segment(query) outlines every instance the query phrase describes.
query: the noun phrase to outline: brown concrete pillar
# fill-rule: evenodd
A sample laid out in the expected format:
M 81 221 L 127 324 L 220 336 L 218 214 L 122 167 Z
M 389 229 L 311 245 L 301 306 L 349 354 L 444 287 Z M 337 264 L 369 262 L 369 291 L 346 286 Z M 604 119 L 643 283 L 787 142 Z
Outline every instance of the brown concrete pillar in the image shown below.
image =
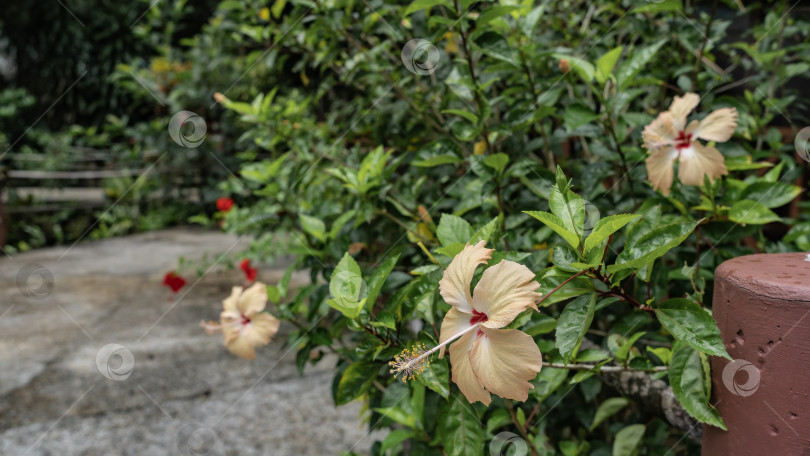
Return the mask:
M 716 270 L 713 306 L 713 315 L 717 322 L 728 352 L 735 362 L 712 356 L 712 400 L 728 427 L 728 432 L 708 425 L 704 427 L 702 456 L 810 456 L 810 262 L 806 253 L 750 255 L 726 261 Z

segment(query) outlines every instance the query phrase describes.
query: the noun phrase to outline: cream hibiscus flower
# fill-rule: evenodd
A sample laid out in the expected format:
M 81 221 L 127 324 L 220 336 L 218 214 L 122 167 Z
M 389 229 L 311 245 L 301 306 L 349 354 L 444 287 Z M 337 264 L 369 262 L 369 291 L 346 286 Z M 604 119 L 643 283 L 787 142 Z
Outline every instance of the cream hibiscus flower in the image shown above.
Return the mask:
M 219 324 L 211 322 L 201 324 L 209 333 L 219 330 L 223 332 L 225 346 L 235 355 L 248 359 L 255 359 L 255 347 L 266 345 L 277 332 L 280 325 L 279 320 L 267 313 L 263 312 L 267 301 L 267 292 L 265 283 L 256 282 L 251 287 L 244 289 L 238 286 L 233 287 L 231 295 L 223 301 L 223 310 L 220 315 L 220 320 Z
M 438 349 L 443 357 L 446 345 L 455 341 L 449 348 L 452 368 L 452 378 L 469 402 L 479 401 L 487 405 L 491 402 L 490 393 L 506 398 L 525 401 L 532 386 L 530 382 L 542 368 L 542 355 L 532 337 L 516 329 L 501 329 L 512 322 L 516 316 L 527 308 L 537 309 L 535 302 L 542 296 L 535 291 L 539 286 L 530 270 L 523 265 L 505 260 L 487 269 L 471 294 L 470 288 L 475 269 L 489 260 L 493 251 L 484 247 L 485 240 L 475 245 L 468 245 L 452 260 L 439 284 L 440 294 L 452 307 L 442 322 L 439 345 L 426 352 L 423 345 L 407 350 L 392 363 L 393 372 L 410 379 L 424 370 L 427 357 Z
M 646 162 L 648 176 L 655 190 L 659 190 L 665 195 L 669 195 L 673 179 L 673 170 L 675 159 L 679 162 L 679 179 L 684 185 L 702 186 L 706 175 L 713 180 L 727 173 L 723 157 L 715 147 L 704 145 L 697 140 L 725 142 L 733 135 L 737 125 L 737 112 L 735 108 L 722 108 L 714 111 L 700 121 L 694 120 L 687 125 L 687 117 L 700 101 L 699 95 L 687 92 L 683 97 L 676 96 L 668 111 L 660 113 L 658 117 L 643 130 L 644 147 L 651 153 Z

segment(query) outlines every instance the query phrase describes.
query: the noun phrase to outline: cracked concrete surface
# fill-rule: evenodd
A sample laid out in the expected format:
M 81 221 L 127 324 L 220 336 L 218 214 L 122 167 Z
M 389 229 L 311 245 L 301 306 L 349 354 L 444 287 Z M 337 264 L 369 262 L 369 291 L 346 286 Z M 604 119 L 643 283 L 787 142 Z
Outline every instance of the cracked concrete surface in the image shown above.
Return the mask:
M 44 250 L 0 258 L 0 455 L 335 455 L 347 450 L 365 453 L 378 434 L 369 435 L 357 402 L 335 409 L 330 392 L 335 359 L 327 357 L 299 377 L 295 364 L 295 350 L 285 345 L 285 325 L 270 345 L 257 349 L 257 359 L 251 362 L 234 357 L 223 347 L 221 335 L 207 335 L 198 325 L 201 320 L 216 319 L 231 286 L 242 283 L 242 273 L 216 266 L 198 282 L 189 272 L 187 286 L 175 297 L 161 284 L 164 273 L 176 267 L 178 258 L 199 259 L 205 253 L 238 252 L 247 246 L 247 240 L 209 231 L 178 229 Z M 111 343 L 119 344 L 133 354 L 134 366 L 128 378 L 118 381 L 103 376 L 96 364 L 100 348 Z M 17 277 L 26 265 L 41 265 L 54 277 L 51 293 L 40 275 Z M 279 279 L 284 269 L 260 267 L 258 279 L 271 284 Z M 122 368 L 123 357 L 113 355 L 107 364 L 114 374 Z M 304 283 L 306 275 L 295 275 L 292 282 Z

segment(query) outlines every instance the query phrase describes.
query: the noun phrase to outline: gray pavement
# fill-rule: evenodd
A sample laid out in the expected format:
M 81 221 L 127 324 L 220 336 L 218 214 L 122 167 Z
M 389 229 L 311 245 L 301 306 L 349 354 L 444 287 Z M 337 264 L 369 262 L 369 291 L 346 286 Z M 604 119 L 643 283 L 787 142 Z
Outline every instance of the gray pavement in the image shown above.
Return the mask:
M 351 450 L 364 455 L 378 434 L 367 435 L 360 402 L 335 408 L 330 394 L 335 358 L 326 357 L 299 377 L 295 364 L 295 350 L 284 345 L 289 327 L 285 325 L 270 345 L 258 349 L 255 362 L 233 357 L 222 344 L 222 335 L 207 335 L 198 325 L 201 320 L 218 319 L 222 299 L 228 295 L 231 286 L 242 282 L 242 273 L 215 266 L 199 281 L 189 272 L 187 286 L 175 297 L 161 284 L 164 273 L 176 267 L 178 258 L 197 259 L 228 251 L 235 256 L 248 245 L 246 240 L 217 232 L 178 228 L 68 247 L 46 249 L 0 258 L 0 455 L 335 455 Z M 28 265 L 40 265 L 53 275 L 52 293 L 36 274 L 27 282 L 18 280 L 19 271 Z M 284 269 L 259 266 L 259 280 L 272 284 L 279 279 Z M 109 343 L 123 346 L 115 355 L 97 360 L 100 349 Z M 306 274 L 296 274 L 292 283 L 306 283 Z M 128 353 L 135 367 L 127 369 Z

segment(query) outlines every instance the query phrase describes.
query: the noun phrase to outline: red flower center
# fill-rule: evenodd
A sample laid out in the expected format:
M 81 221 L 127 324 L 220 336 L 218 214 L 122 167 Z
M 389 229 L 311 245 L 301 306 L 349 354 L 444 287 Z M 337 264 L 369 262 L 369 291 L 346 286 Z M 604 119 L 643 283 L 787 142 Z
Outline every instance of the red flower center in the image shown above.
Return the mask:
M 473 316 L 470 320 L 470 324 L 472 325 L 476 325 L 487 321 L 488 319 L 487 315 L 484 313 L 479 312 L 475 310 L 473 310 Z M 479 336 L 483 334 L 483 333 L 479 328 L 476 335 Z
M 251 321 L 249 318 L 244 315 L 241 315 L 242 318 L 241 325 L 244 326 L 250 323 Z
M 681 131 L 676 139 L 676 143 L 675 146 L 677 150 L 684 149 L 690 147 L 691 142 L 692 138 L 692 134 L 687 134 L 683 131 Z

